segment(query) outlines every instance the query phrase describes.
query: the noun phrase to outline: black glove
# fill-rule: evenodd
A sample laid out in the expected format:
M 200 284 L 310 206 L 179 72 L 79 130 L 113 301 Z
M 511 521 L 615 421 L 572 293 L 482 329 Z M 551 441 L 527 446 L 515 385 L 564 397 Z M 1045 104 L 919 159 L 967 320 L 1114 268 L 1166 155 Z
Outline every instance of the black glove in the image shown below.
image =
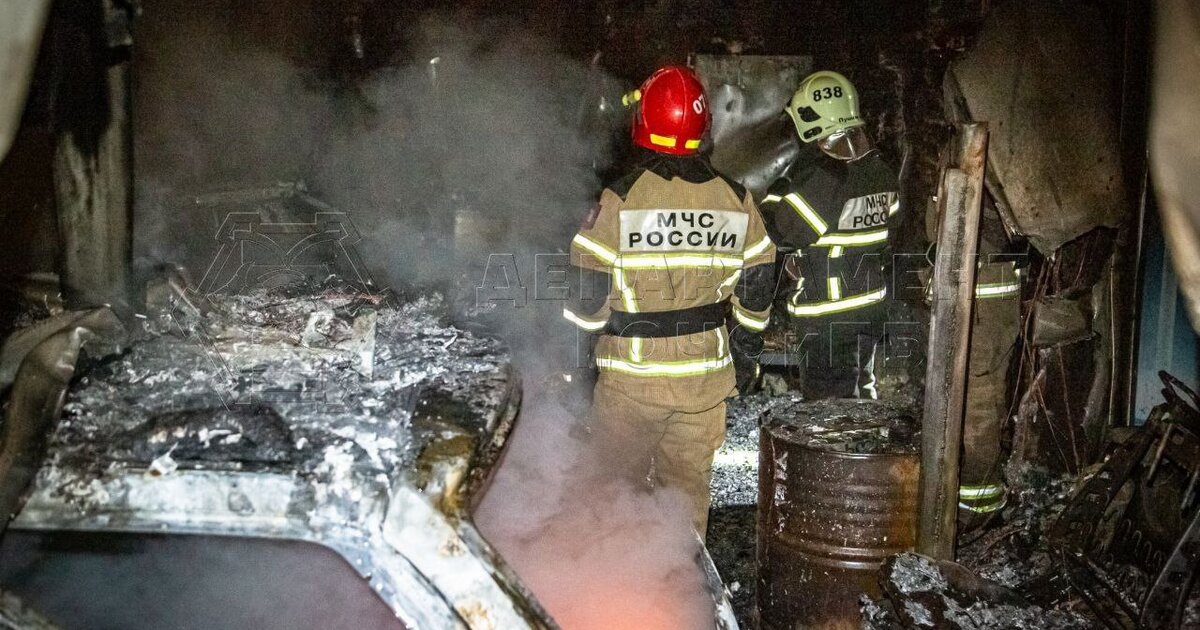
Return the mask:
M 595 383 L 595 370 L 582 368 L 558 376 L 561 380 L 558 401 L 564 409 L 577 419 L 586 418 L 592 403 L 593 390 Z
M 758 389 L 759 381 L 759 372 L 758 357 L 762 354 L 763 344 L 761 335 L 750 331 L 740 326 L 735 326 L 729 333 L 731 355 L 735 370 L 736 385 L 740 395 L 749 395 Z

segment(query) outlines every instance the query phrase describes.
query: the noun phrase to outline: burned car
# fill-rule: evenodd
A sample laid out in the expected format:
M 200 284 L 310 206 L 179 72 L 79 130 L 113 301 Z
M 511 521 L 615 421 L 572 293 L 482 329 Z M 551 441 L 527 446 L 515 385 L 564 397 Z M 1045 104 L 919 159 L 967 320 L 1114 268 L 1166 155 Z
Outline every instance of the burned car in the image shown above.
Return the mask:
M 477 530 L 470 518 L 507 446 L 522 400 L 521 381 L 510 350 L 482 322 L 454 320 L 450 299 L 435 289 L 380 290 L 369 280 L 349 243 L 356 239 L 352 224 L 299 186 L 281 185 L 188 198 L 187 204 L 228 218 L 219 229 L 219 249 L 202 281 L 190 282 L 184 269 L 165 265 L 151 273 L 138 311 L 119 318 L 111 308 L 41 313 L 7 339 L 0 357 L 0 383 L 11 383 L 0 465 L 0 505 L 16 514 L 0 544 L 0 610 L 27 610 L 65 628 L 555 628 L 555 623 Z M 699 540 L 696 558 L 719 630 L 736 629 L 728 593 Z
M 64 412 L 50 433 L 46 457 L 0 548 L 0 584 L 62 627 L 451 628 L 549 628 L 554 624 L 505 568 L 466 516 L 502 451 L 520 405 L 520 383 L 500 342 L 449 326 L 442 300 L 435 295 L 405 298 L 329 283 L 322 286 L 292 284 L 239 296 L 202 296 L 164 288 L 159 310 L 148 312 L 121 353 L 87 360 L 65 394 Z M 10 404 L 8 423 L 21 423 L 13 411 L 38 411 Z M 19 372 L 12 392 L 25 385 Z

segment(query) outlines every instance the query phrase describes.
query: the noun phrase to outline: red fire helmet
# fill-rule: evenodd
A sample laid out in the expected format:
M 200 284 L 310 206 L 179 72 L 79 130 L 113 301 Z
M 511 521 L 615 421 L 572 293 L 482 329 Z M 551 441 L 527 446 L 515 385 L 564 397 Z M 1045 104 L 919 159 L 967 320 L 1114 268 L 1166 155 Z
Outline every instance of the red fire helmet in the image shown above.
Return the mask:
M 692 70 L 682 66 L 666 66 L 654 72 L 643 84 L 634 98 L 641 97 L 635 113 L 632 129 L 632 138 L 636 145 L 658 152 L 677 155 L 689 155 L 697 152 L 710 122 L 710 116 L 703 86 Z

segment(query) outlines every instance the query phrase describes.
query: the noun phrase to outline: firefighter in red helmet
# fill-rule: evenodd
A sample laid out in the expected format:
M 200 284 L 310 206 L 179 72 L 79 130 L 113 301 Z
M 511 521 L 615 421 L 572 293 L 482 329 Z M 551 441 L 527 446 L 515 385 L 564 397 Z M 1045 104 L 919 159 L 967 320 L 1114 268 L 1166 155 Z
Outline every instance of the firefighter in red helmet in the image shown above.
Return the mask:
M 589 421 L 607 459 L 636 482 L 679 488 L 692 498 L 694 524 L 702 537 L 706 529 L 712 459 L 725 434 L 725 399 L 753 377 L 772 298 L 775 251 L 752 197 L 742 186 L 718 173 L 699 151 L 711 119 L 702 84 L 688 67 L 670 66 L 657 70 L 634 94 L 633 143 L 648 151 L 634 171 L 607 186 L 570 245 L 573 291 L 562 315 L 581 329 L 597 336 L 593 358 L 599 370 Z

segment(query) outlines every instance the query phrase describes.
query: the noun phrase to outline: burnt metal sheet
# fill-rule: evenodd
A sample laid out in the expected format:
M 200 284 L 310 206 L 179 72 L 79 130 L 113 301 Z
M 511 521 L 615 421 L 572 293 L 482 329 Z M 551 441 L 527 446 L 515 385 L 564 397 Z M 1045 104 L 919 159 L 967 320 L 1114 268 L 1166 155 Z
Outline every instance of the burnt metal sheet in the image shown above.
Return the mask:
M 801 80 L 812 71 L 812 58 L 807 56 L 695 55 L 692 60 L 694 68 L 704 84 L 712 113 L 712 163 L 717 169 L 741 183 L 759 199 L 795 158 L 800 147 L 792 124 L 782 112 Z
M 65 415 L 50 438 L 47 460 L 35 479 L 30 498 L 11 526 L 14 530 L 192 534 L 291 539 L 316 543 L 341 554 L 408 627 L 553 628 L 552 623 L 472 527 L 468 510 L 505 444 L 519 403 L 519 385 L 506 349 L 496 340 L 453 327 L 443 299 L 437 294 L 385 300 L 333 281 L 323 285 L 290 285 L 233 296 L 210 295 L 207 313 L 183 307 L 148 313 L 138 337 L 119 359 L 101 363 L 77 381 L 66 396 Z M 313 315 L 329 311 L 353 321 L 372 313 L 375 341 L 370 377 L 363 373 L 359 353 L 263 352 L 255 363 L 246 347 L 278 345 L 303 348 Z M 243 343 L 238 360 L 230 360 L 230 348 Z
M 108 335 L 103 332 L 115 333 L 123 330 L 123 326 L 111 309 L 105 308 L 63 312 L 16 331 L 5 339 L 0 350 L 0 390 L 12 384 L 22 364 L 32 352 L 36 357 L 40 352 L 36 348 L 42 343 L 62 332 L 77 329 L 96 331 L 103 331 L 101 335 L 92 339 L 93 350 L 97 345 L 112 344 L 119 340 L 120 335 Z
M 1115 75 L 1119 70 L 1110 47 L 1096 44 L 1105 28 L 1099 7 L 1047 2 L 1009 2 L 994 8 L 973 49 L 952 64 L 946 76 L 947 99 L 959 118 L 988 122 L 991 132 L 989 151 L 989 191 L 1013 230 L 1026 236 L 1046 256 L 1064 244 L 1099 226 L 1118 227 L 1127 213 L 1120 157 L 1118 99 Z
M 37 344 L 26 348 L 19 342 L 15 351 L 6 343 L 6 355 L 20 355 L 18 370 L 7 397 L 4 423 L 0 431 L 0 512 L 6 520 L 0 526 L 1 533 L 8 517 L 18 511 L 41 464 L 46 448 L 47 435 L 53 430 L 63 408 L 64 395 L 75 374 L 76 363 L 85 344 L 95 341 L 102 348 L 114 349 L 124 341 L 125 328 L 109 308 L 100 308 L 63 318 L 52 318 L 53 325 L 40 328 L 33 336 Z M 97 359 L 107 351 L 93 349 L 91 353 Z

